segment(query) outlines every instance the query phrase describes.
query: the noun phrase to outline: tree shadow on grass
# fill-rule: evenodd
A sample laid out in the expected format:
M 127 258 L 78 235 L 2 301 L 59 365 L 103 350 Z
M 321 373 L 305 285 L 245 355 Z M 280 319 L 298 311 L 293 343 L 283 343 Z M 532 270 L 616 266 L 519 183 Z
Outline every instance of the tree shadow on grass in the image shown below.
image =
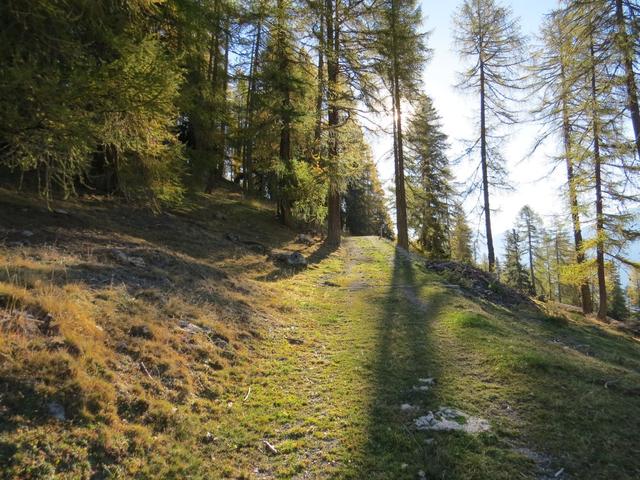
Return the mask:
M 429 460 L 426 445 L 413 429 L 413 419 L 428 409 L 434 408 L 431 393 L 422 388 L 428 385 L 419 379 L 433 378 L 437 380 L 440 375 L 440 366 L 435 360 L 433 352 L 434 345 L 430 334 L 432 319 L 438 315 L 441 299 L 439 294 L 434 294 L 421 299 L 418 294 L 414 266 L 403 251 L 396 247 L 390 288 L 386 295 L 377 298 L 380 313 L 375 327 L 378 331 L 377 350 L 373 366 L 375 397 L 372 402 L 369 414 L 368 435 L 357 472 L 353 472 L 356 478 L 384 479 L 415 478 L 419 469 L 424 469 Z
M 301 273 L 307 268 L 318 264 L 325 260 L 339 249 L 337 246 L 329 244 L 325 242 L 314 251 L 307 259 L 307 265 L 299 267 L 289 266 L 284 262 L 276 260 L 274 262 L 274 269 L 268 273 L 257 278 L 259 281 L 272 282 L 279 281 L 293 277 Z

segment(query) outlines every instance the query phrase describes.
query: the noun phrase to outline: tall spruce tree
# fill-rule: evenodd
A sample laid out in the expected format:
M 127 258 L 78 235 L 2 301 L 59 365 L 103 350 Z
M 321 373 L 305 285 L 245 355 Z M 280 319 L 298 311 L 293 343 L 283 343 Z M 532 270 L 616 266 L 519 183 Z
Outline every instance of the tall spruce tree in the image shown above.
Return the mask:
M 452 219 L 453 226 L 451 232 L 451 237 L 449 241 L 452 259 L 461 263 L 474 264 L 474 258 L 473 237 L 471 229 L 467 222 L 464 210 L 460 204 L 454 204 Z
M 504 186 L 506 173 L 503 160 L 497 145 L 500 135 L 497 129 L 498 125 L 509 125 L 516 122 L 516 112 L 511 104 L 513 93 L 522 87 L 520 69 L 523 62 L 523 38 L 520 33 L 519 24 L 514 18 L 510 9 L 500 5 L 494 0 L 464 0 L 455 17 L 456 32 L 455 37 L 459 53 L 463 60 L 469 62 L 470 66 L 462 72 L 459 87 L 479 95 L 479 136 L 474 146 L 479 145 L 481 180 L 479 187 L 483 194 L 483 206 L 489 270 L 493 270 L 495 265 L 495 255 L 491 219 L 490 188 Z
M 416 102 L 415 112 L 410 119 L 406 135 L 406 172 L 408 225 L 415 233 L 421 249 L 431 258 L 449 258 L 451 248 L 449 244 L 451 212 L 451 205 L 453 201 L 454 191 L 451 185 L 452 177 L 446 155 L 447 137 L 442 131 L 441 121 L 431 99 L 425 95 L 421 95 Z
M 540 231 L 542 227 L 542 219 L 533 210 L 530 206 L 526 205 L 520 210 L 518 217 L 518 228 L 520 236 L 524 239 L 524 252 L 527 256 L 530 276 L 531 294 L 536 296 L 536 285 L 537 281 L 535 275 L 535 260 L 536 251 L 539 245 L 540 235 Z
M 619 321 L 627 320 L 629 316 L 629 311 L 627 303 L 626 293 L 622 286 L 619 269 L 615 263 L 609 263 L 608 268 L 608 306 L 607 315 L 612 318 Z
M 505 256 L 503 277 L 506 284 L 519 291 L 525 293 L 531 292 L 531 286 L 527 270 L 522 263 L 522 239 L 517 229 L 514 228 L 507 232 L 505 238 Z

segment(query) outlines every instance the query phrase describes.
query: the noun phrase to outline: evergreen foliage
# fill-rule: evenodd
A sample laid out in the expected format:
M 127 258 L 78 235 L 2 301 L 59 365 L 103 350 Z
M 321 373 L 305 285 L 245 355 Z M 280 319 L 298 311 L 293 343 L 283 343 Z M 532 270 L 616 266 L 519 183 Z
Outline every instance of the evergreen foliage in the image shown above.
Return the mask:
M 451 206 L 454 194 L 451 184 L 452 178 L 446 153 L 447 146 L 447 137 L 442 131 L 441 121 L 431 99 L 422 94 L 416 102 L 416 111 L 410 119 L 406 134 L 406 173 L 408 224 L 411 231 L 415 232 L 418 244 L 428 257 L 437 259 L 450 258 L 452 249 L 449 244 L 451 218 Z
M 523 252 L 522 246 L 523 240 L 520 236 L 518 230 L 514 228 L 506 233 L 505 242 L 505 255 L 503 277 L 506 284 L 519 291 L 525 293 L 530 293 L 532 288 L 527 270 L 521 260 Z

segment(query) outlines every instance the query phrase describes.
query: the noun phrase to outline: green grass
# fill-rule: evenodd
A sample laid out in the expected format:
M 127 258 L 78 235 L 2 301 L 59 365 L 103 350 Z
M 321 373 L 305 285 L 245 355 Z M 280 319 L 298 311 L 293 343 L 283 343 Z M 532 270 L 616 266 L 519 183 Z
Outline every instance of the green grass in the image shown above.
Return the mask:
M 167 218 L 136 212 L 137 225 L 130 221 L 131 212 L 119 205 L 64 204 L 73 214 L 60 224 L 34 201 L 2 193 L 7 209 L 3 225 L 36 232 L 30 246 L 3 248 L 0 299 L 8 313 L 0 343 L 0 404 L 0 478 L 325 479 L 415 479 L 420 469 L 431 479 L 537 479 L 564 469 L 563 479 L 634 479 L 640 477 L 640 344 L 633 338 L 578 317 L 549 317 L 532 308 L 513 311 L 469 299 L 445 284 L 451 283 L 398 252 L 391 243 L 373 238 L 349 238 L 339 250 L 305 249 L 314 262 L 304 271 L 279 268 L 263 256 L 222 239 L 228 231 L 279 249 L 302 249 L 291 242 L 295 234 L 274 224 L 270 206 L 244 200 L 225 190 L 208 199 L 201 198 Z M 415 431 L 414 418 L 445 405 L 490 420 L 491 431 L 479 434 Z M 51 349 L 51 338 L 30 329 L 20 312 L 54 312 L 66 347 Z M 100 249 L 117 243 L 146 258 L 151 273 L 116 266 Z M 51 399 L 64 403 L 70 419 L 56 422 L 45 413 Z M 208 335 L 186 335 L 178 327 L 185 321 L 207 328 Z M 419 378 L 434 377 L 437 385 L 427 393 L 414 390 Z M 153 338 L 130 337 L 129 330 L 138 325 L 148 325 Z M 16 219 L 9 209 L 29 208 L 36 213 Z M 98 283 L 107 274 L 122 281 Z M 224 211 L 227 220 L 215 219 L 214 211 Z M 278 454 L 269 453 L 263 441 L 276 447 Z M 402 412 L 404 402 L 418 410 Z

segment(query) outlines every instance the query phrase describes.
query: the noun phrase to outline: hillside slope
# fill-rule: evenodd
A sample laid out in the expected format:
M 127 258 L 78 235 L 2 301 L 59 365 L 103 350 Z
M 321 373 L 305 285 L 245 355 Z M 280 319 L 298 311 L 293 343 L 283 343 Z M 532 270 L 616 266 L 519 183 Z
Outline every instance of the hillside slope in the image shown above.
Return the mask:
M 154 215 L 100 200 L 54 205 L 58 213 L 49 213 L 40 202 L 1 191 L 2 259 L 0 336 L 0 474 L 5 478 L 164 478 L 508 479 L 519 478 L 631 479 L 640 477 L 640 344 L 634 338 L 576 317 L 549 318 L 533 306 L 510 309 L 478 299 L 386 242 L 372 237 L 348 238 L 337 252 L 294 243 L 295 233 L 275 225 L 270 206 L 242 200 L 239 194 L 224 190 L 169 214 Z M 301 251 L 311 259 L 307 270 L 281 266 L 266 254 L 275 250 Z

